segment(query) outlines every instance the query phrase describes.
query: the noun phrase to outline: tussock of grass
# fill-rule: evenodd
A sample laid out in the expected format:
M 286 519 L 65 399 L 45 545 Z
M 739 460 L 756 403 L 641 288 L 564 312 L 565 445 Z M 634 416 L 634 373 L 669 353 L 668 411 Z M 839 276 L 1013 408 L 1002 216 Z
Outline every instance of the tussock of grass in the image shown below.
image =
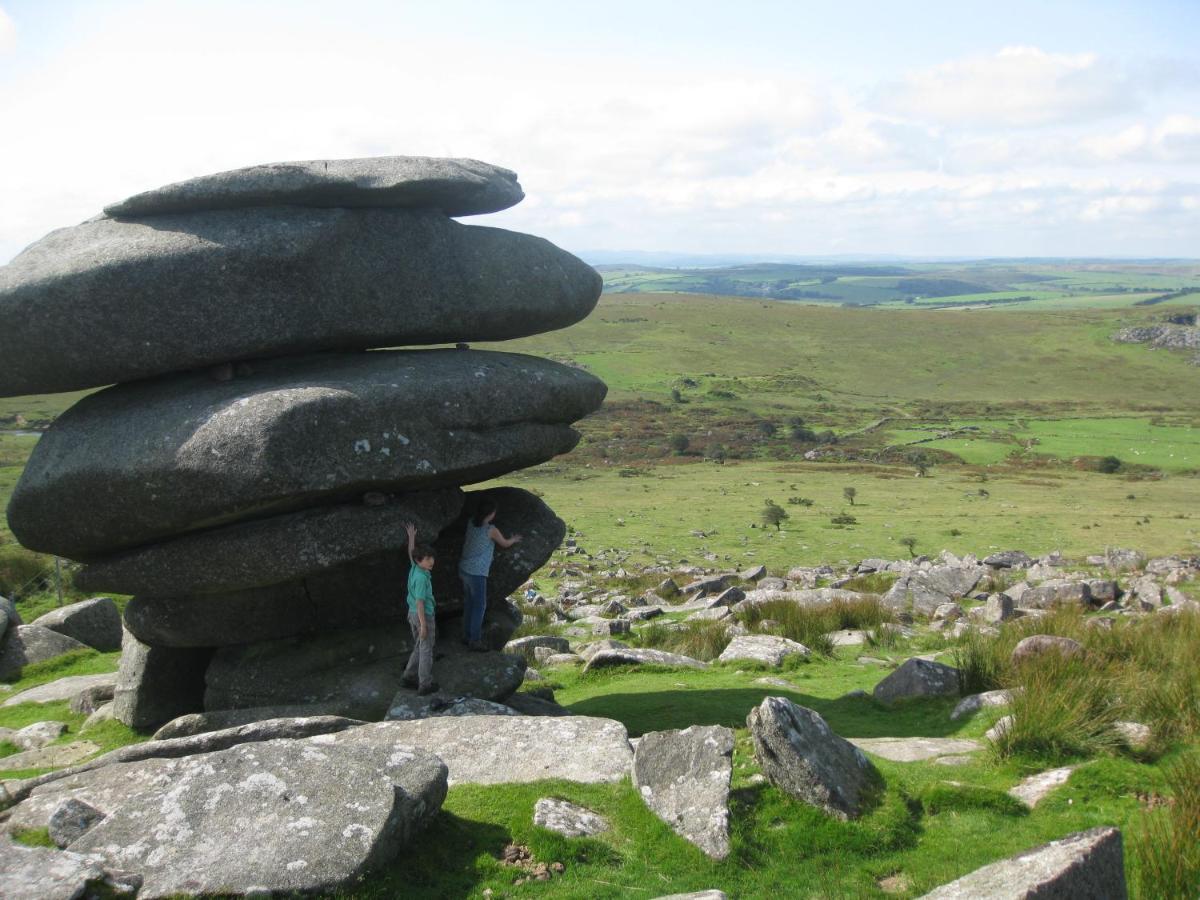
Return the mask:
M 964 694 L 997 689 L 1023 688 L 1023 694 L 1015 698 L 1011 710 L 1017 725 L 998 746 L 1001 755 L 1033 756 L 1046 761 L 1113 751 L 1120 743 L 1111 726 L 1117 720 L 1137 721 L 1150 726 L 1153 736 L 1150 752 L 1160 752 L 1173 744 L 1200 737 L 1200 616 L 1185 613 L 1113 620 L 1111 627 L 1101 626 L 1075 608 L 1058 610 L 1042 618 L 1007 622 L 997 638 L 969 633 L 956 648 L 954 663 L 960 670 L 960 685 Z M 1065 661 L 1053 653 L 1015 668 L 1011 661 L 1012 650 L 1021 639 L 1037 633 L 1070 637 L 1085 646 L 1083 657 Z
M 521 624 L 512 635 L 512 639 L 529 636 L 542 635 L 558 635 L 564 626 L 560 623 L 554 622 L 552 618 L 553 614 L 552 608 L 548 606 L 522 606 L 521 610 L 523 617 Z
M 873 573 L 858 575 L 841 585 L 842 589 L 861 593 L 876 594 L 886 593 L 893 585 L 899 576 L 893 572 L 877 572 Z
M 942 783 L 930 785 L 921 792 L 920 800 L 926 812 L 931 815 L 947 811 L 984 810 L 1007 816 L 1023 816 L 1028 814 L 1029 808 L 1022 802 L 1000 790 L 969 785 L 954 785 Z
M 1184 756 L 1168 768 L 1166 775 L 1171 797 L 1166 807 L 1143 814 L 1143 827 L 1134 839 L 1132 849 L 1139 862 L 1137 878 L 1141 896 L 1184 900 L 1195 897 L 1200 880 L 1200 759 L 1200 753 L 1193 752 Z
M 13 830 L 12 839 L 17 843 L 31 847 L 44 847 L 57 849 L 57 846 L 50 837 L 48 828 L 18 828 Z
M 830 632 L 846 629 L 876 629 L 892 617 L 875 596 L 854 601 L 837 601 L 822 607 L 806 607 L 787 600 L 775 600 L 752 606 L 739 614 L 738 619 L 752 631 L 768 631 L 803 644 L 816 653 L 826 656 L 833 656 L 834 645 L 828 636 Z M 769 620 L 778 624 L 767 629 L 763 628 L 762 623 Z
M 18 674 L 6 679 L 18 691 L 69 676 L 106 673 L 116 671 L 120 652 L 104 653 L 88 648 L 80 648 L 50 659 L 23 667 Z
M 706 662 L 716 659 L 730 642 L 726 622 L 699 620 L 682 623 L 676 626 L 657 623 L 652 623 L 629 637 L 629 642 L 636 646 L 653 648 L 683 655 Z

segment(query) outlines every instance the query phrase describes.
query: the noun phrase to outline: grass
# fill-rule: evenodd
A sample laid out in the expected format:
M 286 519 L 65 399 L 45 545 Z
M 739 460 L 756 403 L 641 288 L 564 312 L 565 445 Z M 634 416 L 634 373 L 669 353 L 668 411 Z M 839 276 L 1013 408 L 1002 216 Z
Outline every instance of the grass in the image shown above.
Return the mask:
M 738 615 L 738 619 L 751 631 L 766 631 L 803 644 L 816 653 L 832 657 L 835 648 L 828 633 L 845 629 L 874 629 L 891 619 L 891 615 L 876 598 L 868 597 L 857 601 L 835 601 L 825 606 L 809 607 L 787 600 L 774 600 L 752 606 Z
M 1169 797 L 1161 809 L 1146 813 L 1141 831 L 1134 840 L 1132 849 L 1140 861 L 1138 883 L 1142 896 L 1164 898 L 1168 900 L 1186 900 L 1195 896 L 1196 888 L 1200 883 L 1200 820 L 1200 754 L 1193 752 L 1183 756 L 1167 769 L 1166 776 Z
M 698 620 L 671 624 L 654 621 L 628 636 L 630 645 L 654 648 L 708 662 L 717 658 L 731 640 L 727 633 L 727 622 Z

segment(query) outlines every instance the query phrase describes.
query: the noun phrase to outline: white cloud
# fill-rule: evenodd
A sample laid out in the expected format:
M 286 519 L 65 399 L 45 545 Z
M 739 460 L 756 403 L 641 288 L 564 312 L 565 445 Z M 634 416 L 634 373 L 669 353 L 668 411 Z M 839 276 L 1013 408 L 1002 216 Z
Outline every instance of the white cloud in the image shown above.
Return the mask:
M 17 32 L 16 25 L 3 8 L 0 8 L 0 54 L 7 53 L 15 47 L 17 36 Z
M 1007 47 L 994 54 L 950 61 L 910 74 L 901 81 L 882 88 L 876 97 L 880 107 L 894 114 L 951 125 L 1003 128 L 1041 126 L 1092 120 L 1130 111 L 1138 106 L 1137 91 L 1117 66 L 1092 54 L 1056 54 L 1034 47 Z

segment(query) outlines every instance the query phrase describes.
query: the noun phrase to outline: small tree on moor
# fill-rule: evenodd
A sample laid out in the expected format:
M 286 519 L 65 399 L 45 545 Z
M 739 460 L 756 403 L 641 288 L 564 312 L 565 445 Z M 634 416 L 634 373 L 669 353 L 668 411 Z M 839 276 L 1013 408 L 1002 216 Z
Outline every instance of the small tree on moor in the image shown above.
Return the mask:
M 843 487 L 843 496 L 848 501 L 851 506 L 855 506 L 855 499 L 857 495 L 857 489 L 851 486 Z
M 789 518 L 789 514 L 781 507 L 772 500 L 767 500 L 760 514 L 761 520 L 765 527 L 773 525 L 779 531 L 781 524 Z

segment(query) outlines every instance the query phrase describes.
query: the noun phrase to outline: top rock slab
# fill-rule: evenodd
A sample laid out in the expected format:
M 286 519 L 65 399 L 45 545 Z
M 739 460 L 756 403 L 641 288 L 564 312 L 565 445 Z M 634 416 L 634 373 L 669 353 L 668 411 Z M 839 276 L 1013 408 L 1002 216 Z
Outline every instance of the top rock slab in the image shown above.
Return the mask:
M 194 178 L 144 192 L 105 207 L 105 213 L 111 217 L 134 218 L 170 213 L 263 206 L 348 207 L 395 207 L 440 210 L 451 217 L 493 213 L 513 206 L 525 198 L 514 171 L 471 159 L 394 156 L 335 160 L 315 160 L 262 164 Z

